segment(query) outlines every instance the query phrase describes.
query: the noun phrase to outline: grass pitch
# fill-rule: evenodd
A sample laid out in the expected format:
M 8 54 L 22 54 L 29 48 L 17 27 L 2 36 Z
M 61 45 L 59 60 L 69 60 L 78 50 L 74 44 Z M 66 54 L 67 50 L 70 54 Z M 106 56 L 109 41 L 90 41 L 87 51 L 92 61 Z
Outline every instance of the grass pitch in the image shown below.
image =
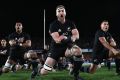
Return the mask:
M 115 69 L 113 66 L 112 70 L 109 71 L 106 67 L 101 67 L 103 68 L 98 69 L 96 73 L 94 74 L 84 73 L 80 73 L 80 75 L 83 79 L 84 77 L 84 80 L 120 80 L 120 76 L 116 76 L 115 73 Z M 67 73 L 69 73 L 69 71 L 65 70 L 61 71 L 51 72 L 47 75 L 45 76 L 42 76 L 38 75 L 35 80 L 73 80 L 73 76 L 71 76 Z M 31 72 L 30 70 L 21 70 L 19 71 L 15 72 L 17 73 L 8 72 L 10 73 L 4 73 L 0 76 L 0 80 L 30 80 L 30 76 Z

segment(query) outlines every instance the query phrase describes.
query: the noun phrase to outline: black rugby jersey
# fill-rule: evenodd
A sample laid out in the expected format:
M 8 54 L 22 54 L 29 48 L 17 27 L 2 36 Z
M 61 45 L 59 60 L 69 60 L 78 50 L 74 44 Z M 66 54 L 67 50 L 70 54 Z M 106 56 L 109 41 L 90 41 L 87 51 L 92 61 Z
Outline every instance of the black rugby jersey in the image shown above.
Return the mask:
M 15 40 L 17 44 L 15 45 L 18 47 L 22 47 L 18 45 L 21 43 L 23 43 L 27 40 L 31 40 L 30 37 L 30 35 L 26 33 L 23 32 L 19 34 L 16 32 L 13 33 L 8 36 L 8 41 L 13 40 Z
M 8 54 L 9 46 L 0 46 L 0 56 L 8 56 Z M 2 54 L 3 51 L 5 54 Z
M 71 31 L 72 33 L 72 29 L 76 29 L 76 25 L 71 21 L 70 20 L 66 20 L 64 24 L 63 24 L 57 20 L 53 21 L 50 25 L 49 31 L 50 33 L 57 32 L 58 32 L 60 36 L 61 35 L 67 36 L 67 37 L 72 35 Z M 65 45 L 67 44 L 61 43 L 55 43 L 55 42 L 52 38 L 52 43 L 50 44 L 55 45 Z
M 105 37 L 106 40 L 109 44 L 110 42 L 111 37 L 112 38 L 111 34 L 109 32 L 105 32 L 101 30 L 98 30 L 95 35 L 95 38 L 93 48 L 93 50 L 96 54 L 96 52 L 99 53 L 103 51 L 104 50 L 108 50 L 108 49 L 104 47 L 102 43 L 100 42 L 99 37 Z

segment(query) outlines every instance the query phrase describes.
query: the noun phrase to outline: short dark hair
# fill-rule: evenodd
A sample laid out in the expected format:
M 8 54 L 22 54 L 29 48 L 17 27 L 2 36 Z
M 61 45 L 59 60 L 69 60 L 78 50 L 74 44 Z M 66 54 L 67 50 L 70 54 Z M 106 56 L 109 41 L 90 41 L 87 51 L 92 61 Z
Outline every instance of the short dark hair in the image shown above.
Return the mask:
M 20 22 L 16 22 L 15 26 L 16 25 L 22 25 L 22 23 Z
M 65 10 L 65 6 L 61 5 L 59 5 L 56 7 L 56 9 L 60 8 L 64 8 Z
M 106 22 L 110 22 L 108 20 L 105 20 L 101 21 L 101 23 Z

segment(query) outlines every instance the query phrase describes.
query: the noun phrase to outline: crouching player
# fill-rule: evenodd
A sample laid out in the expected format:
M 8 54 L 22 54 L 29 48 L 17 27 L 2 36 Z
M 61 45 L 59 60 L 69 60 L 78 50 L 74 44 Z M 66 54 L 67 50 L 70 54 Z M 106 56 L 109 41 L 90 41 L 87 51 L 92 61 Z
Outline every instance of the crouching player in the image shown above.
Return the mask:
M 79 33 L 75 25 L 72 21 L 68 20 L 65 18 L 66 14 L 65 7 L 63 5 L 59 5 L 58 7 L 57 5 L 56 12 L 57 20 L 53 21 L 50 25 L 49 32 L 52 40 L 51 42 L 50 49 L 48 53 L 48 56 L 43 67 L 40 72 L 41 75 L 49 74 L 47 73 L 52 70 L 54 65 L 55 65 L 56 62 L 58 62 L 59 58 L 64 56 L 68 57 L 72 56 L 76 56 L 81 55 L 81 51 L 79 47 L 78 46 L 74 48 L 74 47 L 73 43 L 77 40 L 79 39 Z

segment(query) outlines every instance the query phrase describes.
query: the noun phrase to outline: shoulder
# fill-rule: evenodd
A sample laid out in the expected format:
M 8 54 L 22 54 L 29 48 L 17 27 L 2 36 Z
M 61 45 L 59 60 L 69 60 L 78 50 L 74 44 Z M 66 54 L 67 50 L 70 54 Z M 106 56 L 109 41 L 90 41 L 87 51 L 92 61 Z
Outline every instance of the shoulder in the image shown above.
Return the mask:
M 59 28 L 59 22 L 56 20 L 52 22 L 51 21 L 49 29 L 51 30 L 55 30 Z
M 74 24 L 76 23 L 72 20 L 68 19 L 66 19 L 66 22 L 70 24 Z
M 58 22 L 59 21 L 55 20 L 54 21 L 50 23 L 50 27 L 51 26 L 58 24 Z
M 12 32 L 14 33 L 10 33 L 9 36 L 12 36 L 16 34 L 16 32 Z
M 22 34 L 27 35 L 29 33 L 23 32 L 22 33 Z
M 72 29 L 76 29 L 75 21 L 74 23 L 72 20 L 68 20 L 67 18 L 66 23 L 66 24 L 70 26 Z
M 96 34 L 100 34 L 105 32 L 103 31 L 99 29 L 99 30 L 96 31 Z
M 26 36 L 30 36 L 30 34 L 25 32 L 21 33 Z
M 97 30 L 95 36 L 100 37 L 104 37 L 105 36 L 105 32 L 101 30 Z
M 111 34 L 110 35 L 112 34 L 108 31 L 107 30 L 107 34 Z

